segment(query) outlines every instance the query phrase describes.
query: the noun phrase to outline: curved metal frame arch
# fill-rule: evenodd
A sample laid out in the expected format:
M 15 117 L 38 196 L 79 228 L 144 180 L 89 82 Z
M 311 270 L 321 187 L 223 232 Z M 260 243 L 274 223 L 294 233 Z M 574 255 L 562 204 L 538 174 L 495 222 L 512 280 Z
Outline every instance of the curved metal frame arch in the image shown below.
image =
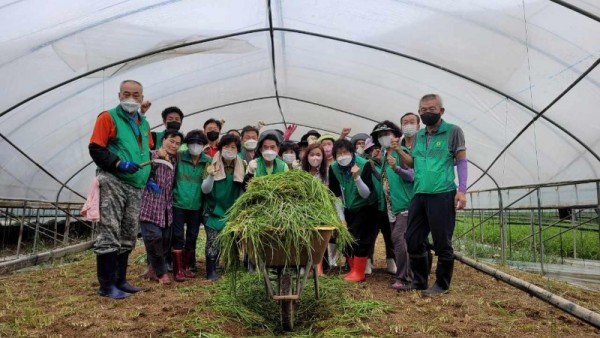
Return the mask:
M 552 120 L 542 115 L 547 111 L 600 63 L 600 58 L 590 67 L 573 83 L 545 108 L 539 112 L 513 97 L 499 90 L 467 76 L 439 65 L 402 53 L 364 43 L 326 35 L 293 29 L 281 28 L 272 27 L 272 21 L 269 28 L 257 29 L 234 33 L 180 44 L 157 50 L 122 60 L 100 67 L 77 76 L 35 94 L 10 107 L 6 110 L 0 113 L 1 117 L 22 105 L 36 98 L 56 89 L 89 75 L 106 69 L 124 63 L 178 48 L 249 34 L 264 32 L 269 32 L 271 35 L 271 42 L 273 46 L 273 32 L 278 31 L 294 33 L 327 39 L 355 45 L 391 54 L 398 56 L 433 67 L 456 76 L 485 88 L 499 95 L 507 98 L 535 114 L 534 118 L 520 131 L 498 155 L 490 165 L 484 172 L 471 186 L 479 181 L 489 170 L 501 156 L 535 121 L 541 117 L 569 136 L 583 147 L 600 162 L 600 157 L 586 144 L 570 132 Z M 34 164 L 41 168 L 39 164 L 28 157 Z M 275 71 L 275 64 L 273 64 L 273 71 Z M 285 122 L 282 111 L 282 118 Z

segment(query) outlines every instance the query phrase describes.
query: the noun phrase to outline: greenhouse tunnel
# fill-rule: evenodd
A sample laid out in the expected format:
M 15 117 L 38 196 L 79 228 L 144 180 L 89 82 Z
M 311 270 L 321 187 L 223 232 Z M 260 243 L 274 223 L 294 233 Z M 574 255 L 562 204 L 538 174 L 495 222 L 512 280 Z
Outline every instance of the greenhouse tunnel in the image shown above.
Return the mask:
M 543 256 L 543 243 L 535 244 L 534 223 L 541 228 L 545 211 L 569 210 L 568 219 L 576 229 L 595 232 L 600 247 L 598 212 L 600 197 L 600 2 L 581 0 L 466 0 L 290 1 L 276 0 L 178 1 L 174 0 L 30 1 L 0 0 L 0 173 L 0 218 L 5 226 L 28 216 L 32 222 L 54 208 L 54 230 L 68 244 L 69 224 L 57 231 L 57 218 L 77 218 L 96 168 L 87 149 L 97 115 L 117 105 L 119 83 L 129 78 L 143 83 L 145 98 L 153 103 L 146 116 L 153 130 L 162 130 L 161 110 L 176 105 L 184 111 L 183 133 L 199 127 L 209 118 L 225 119 L 223 130 L 238 129 L 264 121 L 267 128 L 285 129 L 290 123 L 298 126 L 291 139 L 297 141 L 310 129 L 337 135 L 347 126 L 354 133 L 370 133 L 376 123 L 389 119 L 397 124 L 404 113 L 417 111 L 420 97 L 431 92 L 441 95 L 445 109 L 444 119 L 464 129 L 469 163 L 467 210 L 457 216 L 480 220 L 462 234 L 474 238 L 476 227 L 489 218 L 501 227 L 502 261 L 511 260 L 510 236 L 504 226 L 512 215 L 527 214 L 526 224 L 531 223 L 531 247 Z M 546 268 L 542 257 L 538 259 L 543 274 Z M 57 239 L 57 234 L 47 233 L 45 237 Z

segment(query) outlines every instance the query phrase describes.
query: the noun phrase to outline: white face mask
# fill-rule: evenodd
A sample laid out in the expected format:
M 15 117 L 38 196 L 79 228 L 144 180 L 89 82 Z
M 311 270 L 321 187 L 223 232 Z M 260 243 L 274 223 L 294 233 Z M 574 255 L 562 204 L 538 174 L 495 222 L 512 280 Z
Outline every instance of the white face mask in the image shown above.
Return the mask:
M 351 162 L 352 160 L 352 156 L 350 155 L 341 155 L 343 156 L 338 156 L 337 159 L 336 159 L 339 165 L 344 167 L 348 166 Z
M 365 151 L 364 147 L 357 147 L 356 149 L 356 153 L 360 155 L 363 155 Z
M 284 153 L 282 156 L 283 161 L 287 163 L 288 164 L 292 164 L 296 159 L 296 155 L 293 153 Z
M 223 149 L 222 154 L 223 159 L 228 160 L 232 160 L 236 158 L 237 154 L 234 152 L 230 150 L 224 150 Z
M 310 156 L 308 160 L 310 165 L 313 167 L 318 167 L 321 165 L 323 158 L 320 156 Z
M 267 150 L 263 152 L 262 151 L 262 156 L 265 160 L 269 161 L 273 161 L 277 156 L 277 154 L 275 151 L 271 150 Z
M 188 149 L 189 153 L 193 156 L 197 156 L 201 154 L 204 148 L 204 146 L 200 144 L 197 144 L 193 143 L 188 145 Z
M 402 126 L 402 133 L 407 137 L 412 137 L 418 132 L 416 124 L 407 124 Z
M 244 148 L 248 150 L 255 150 L 258 142 L 256 141 L 258 140 L 251 139 L 244 142 Z
M 389 148 L 390 144 L 391 144 L 392 136 L 390 135 L 385 135 L 387 136 L 382 136 L 378 138 L 378 141 L 382 147 L 383 148 Z
M 124 111 L 131 113 L 138 111 L 140 108 L 141 104 L 131 98 L 121 101 L 120 104 L 121 106 Z

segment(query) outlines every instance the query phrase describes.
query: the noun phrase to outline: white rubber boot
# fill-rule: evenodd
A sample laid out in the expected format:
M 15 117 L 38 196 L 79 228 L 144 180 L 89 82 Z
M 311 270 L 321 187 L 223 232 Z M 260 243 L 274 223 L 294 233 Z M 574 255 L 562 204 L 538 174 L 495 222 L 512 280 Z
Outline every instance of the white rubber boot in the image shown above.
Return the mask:
M 337 261 L 336 248 L 336 244 L 330 243 L 328 245 L 328 262 L 330 267 L 337 267 Z
M 395 265 L 395 261 L 393 258 L 389 258 L 386 260 L 387 264 L 387 272 L 391 274 L 396 274 L 397 270 L 396 263 Z
M 365 267 L 365 274 L 369 275 L 372 274 L 372 267 L 373 269 L 372 259 L 369 258 Z

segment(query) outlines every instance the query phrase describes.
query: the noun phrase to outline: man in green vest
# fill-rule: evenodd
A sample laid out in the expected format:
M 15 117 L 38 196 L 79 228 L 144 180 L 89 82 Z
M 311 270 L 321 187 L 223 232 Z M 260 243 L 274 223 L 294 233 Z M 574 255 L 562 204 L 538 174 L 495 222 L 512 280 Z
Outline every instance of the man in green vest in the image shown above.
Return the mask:
M 183 271 L 175 271 L 175 278 L 180 280 L 184 277 L 189 278 L 195 277 L 196 263 L 196 247 L 202 216 L 202 208 L 205 197 L 201 194 L 201 185 L 206 165 L 211 163 L 212 159 L 204 153 L 204 148 L 208 143 L 208 139 L 202 130 L 196 129 L 189 132 L 184 139 L 187 149 L 178 151 L 175 181 L 173 189 L 173 238 L 172 247 L 174 256 L 183 255 Z
M 456 210 L 463 209 L 466 205 L 467 159 L 464 135 L 461 128 L 446 122 L 441 118 L 444 112 L 441 96 L 434 94 L 429 94 L 422 97 L 419 104 L 419 115 L 426 127 L 417 132 L 414 146 L 410 155 L 400 148 L 399 155 L 407 165 L 414 167 L 414 189 L 415 195 L 409 207 L 407 232 L 406 237 L 411 268 L 413 273 L 413 282 L 402 290 L 425 290 L 423 294 L 432 295 L 445 293 L 449 288 L 453 272 L 454 262 L 452 239 L 455 223 Z M 426 240 L 430 232 L 432 236 L 434 250 L 438 258 L 436 273 L 436 281 L 432 287 L 428 289 L 429 260 Z M 458 173 L 458 190 L 455 182 L 455 165 Z
M 150 149 L 153 145 L 148 123 L 143 115 L 139 112 L 143 97 L 143 87 L 138 81 L 126 80 L 121 83 L 118 96 L 121 104 L 100 114 L 96 121 L 89 146 L 90 155 L 98 167 L 98 178 L 100 190 L 100 221 L 96 227 L 97 235 L 94 250 L 97 256 L 97 274 L 100 287 L 98 292 L 101 296 L 117 299 L 121 299 L 141 290 L 130 285 L 126 279 L 128 258 L 130 253 L 134 248 L 139 227 L 139 216 L 142 191 L 148 182 L 150 166 L 140 167 L 140 163 L 148 161 L 150 157 Z
M 166 129 L 173 129 L 179 131 L 181 126 L 184 115 L 182 111 L 178 107 L 172 106 L 164 109 L 161 114 L 165 130 L 158 132 L 152 132 L 152 136 L 154 144 L 154 149 L 161 149 L 162 145 L 162 140 L 164 133 Z

